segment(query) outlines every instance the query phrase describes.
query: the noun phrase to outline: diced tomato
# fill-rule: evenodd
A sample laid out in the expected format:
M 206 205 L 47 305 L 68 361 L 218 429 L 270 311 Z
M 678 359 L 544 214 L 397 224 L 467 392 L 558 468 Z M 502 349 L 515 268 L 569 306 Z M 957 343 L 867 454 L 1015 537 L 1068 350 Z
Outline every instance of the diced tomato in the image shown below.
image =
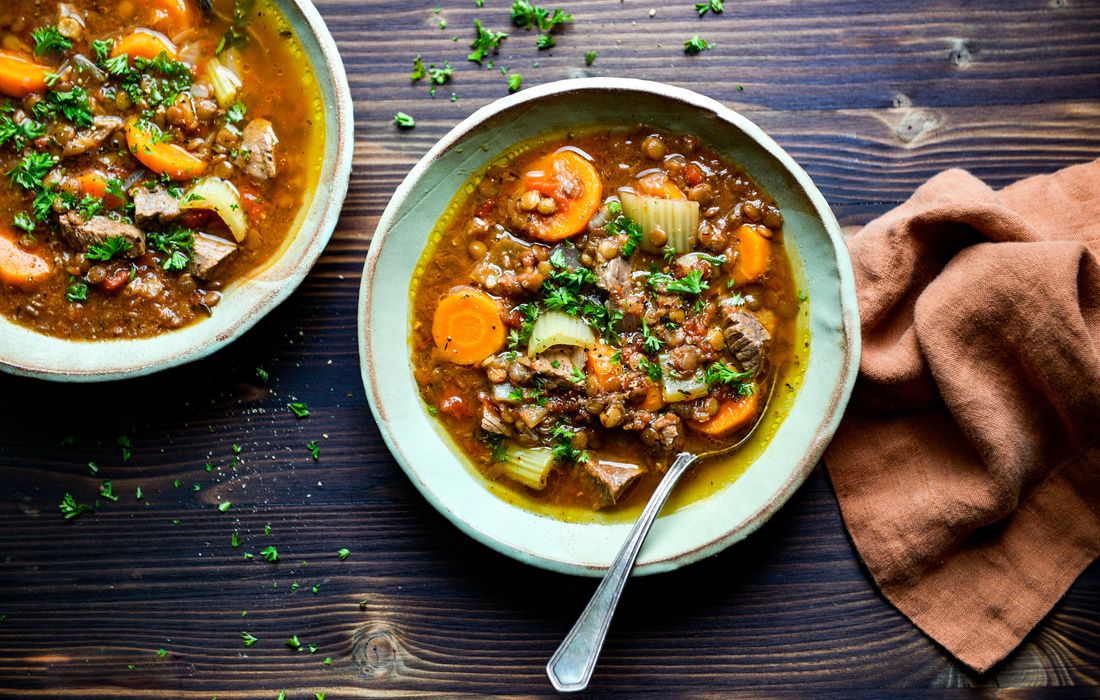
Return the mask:
M 702 183 L 704 179 L 704 174 L 700 166 L 694 163 L 690 163 L 685 167 L 684 174 L 686 183 L 690 186 L 694 186 Z
M 467 418 L 472 417 L 473 413 L 472 408 L 469 401 L 459 393 L 457 388 L 452 386 L 445 389 L 439 403 L 439 410 L 446 415 L 455 418 Z
M 121 268 L 113 274 L 109 276 L 98 285 L 103 292 L 110 294 L 118 292 L 129 282 L 130 272 L 130 268 Z

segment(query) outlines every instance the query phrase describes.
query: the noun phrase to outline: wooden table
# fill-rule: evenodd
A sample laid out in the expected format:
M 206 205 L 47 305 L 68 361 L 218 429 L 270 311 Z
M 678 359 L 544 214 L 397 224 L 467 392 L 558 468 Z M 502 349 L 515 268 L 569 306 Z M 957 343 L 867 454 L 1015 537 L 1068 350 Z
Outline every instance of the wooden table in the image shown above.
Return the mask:
M 400 179 L 437 138 L 476 108 L 507 93 L 503 75 L 464 61 L 475 16 L 495 30 L 509 29 L 505 0 L 448 0 L 438 15 L 428 2 L 325 0 L 319 6 L 343 51 L 358 112 L 356 167 L 342 221 L 325 255 L 300 290 L 239 342 L 206 361 L 135 382 L 73 387 L 0 377 L 0 696 L 224 698 L 298 698 L 435 693 L 549 693 L 542 666 L 593 590 L 594 582 L 547 573 L 508 560 L 457 532 L 417 494 L 382 444 L 362 392 L 356 355 L 355 312 L 360 271 L 377 218 Z M 926 178 L 947 167 L 967 167 L 994 186 L 1100 156 L 1100 3 L 1081 0 L 946 2 L 728 0 L 724 14 L 697 18 L 690 2 L 570 0 L 563 6 L 576 17 L 551 51 L 536 51 L 534 35 L 515 29 L 495 63 L 523 72 L 525 86 L 586 74 L 657 79 L 712 95 L 757 121 L 807 169 L 850 231 L 896 205 Z M 631 583 L 591 688 L 598 693 L 796 695 L 922 695 L 931 688 L 1096 685 L 1100 680 L 1100 566 L 1092 566 L 1016 653 L 986 676 L 973 675 L 925 637 L 877 593 L 848 541 L 826 473 L 820 467 L 786 507 L 757 534 L 723 554 L 678 572 Z M 434 100 L 407 78 L 417 52 L 429 62 L 451 61 L 456 75 Z M 121 500 L 67 523 L 57 509 L 66 490 L 88 503 L 104 478 Z M 696 33 L 718 45 L 698 57 L 684 56 L 682 42 Z M 398 109 L 417 117 L 414 131 L 397 131 L 390 121 Z M 299 421 L 285 407 L 295 399 L 308 403 L 312 415 Z M 318 652 L 292 652 L 282 643 L 293 634 Z M 132 437 L 133 458 L 123 462 L 118 436 Z M 257 560 L 268 544 L 279 549 L 278 565 Z M 242 646 L 242 630 L 260 638 L 250 649 Z M 321 450 L 315 463 L 305 445 L 316 438 Z M 587 70 L 582 56 L 591 49 L 599 56 Z

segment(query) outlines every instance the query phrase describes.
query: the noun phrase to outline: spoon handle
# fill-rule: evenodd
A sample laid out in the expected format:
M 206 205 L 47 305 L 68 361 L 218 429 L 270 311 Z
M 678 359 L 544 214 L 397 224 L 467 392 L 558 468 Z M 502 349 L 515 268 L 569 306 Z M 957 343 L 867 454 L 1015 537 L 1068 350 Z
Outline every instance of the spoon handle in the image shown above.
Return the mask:
M 622 592 L 644 541 L 656 518 L 677 482 L 696 459 L 696 455 L 685 452 L 679 454 L 657 487 L 589 603 L 548 663 L 547 674 L 555 689 L 564 692 L 580 691 L 587 687 L 593 672 Z

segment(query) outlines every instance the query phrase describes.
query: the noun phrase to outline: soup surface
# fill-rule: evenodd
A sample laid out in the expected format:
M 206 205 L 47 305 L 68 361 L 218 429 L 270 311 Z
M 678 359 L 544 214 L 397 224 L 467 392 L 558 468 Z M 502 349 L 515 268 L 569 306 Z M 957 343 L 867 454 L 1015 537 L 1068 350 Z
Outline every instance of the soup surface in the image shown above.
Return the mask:
M 267 262 L 288 238 L 318 179 L 324 143 L 319 90 L 300 46 L 269 0 L 216 0 L 208 11 L 196 0 L 109 1 L 105 0 L 6 0 L 0 7 L 0 167 L 8 176 L 0 187 L 0 313 L 39 332 L 77 340 L 152 336 L 210 315 L 227 286 Z
M 506 485 L 538 510 L 626 510 L 646 500 L 677 452 L 733 445 L 745 437 L 765 409 L 778 377 L 784 397 L 792 392 L 800 298 L 782 242 L 783 214 L 750 178 L 693 135 L 676 135 L 640 128 L 585 131 L 524 145 L 493 165 L 460 194 L 423 255 L 412 285 L 412 364 L 422 397 L 458 446 L 494 487 Z M 728 480 L 701 468 L 693 476 L 715 490 Z

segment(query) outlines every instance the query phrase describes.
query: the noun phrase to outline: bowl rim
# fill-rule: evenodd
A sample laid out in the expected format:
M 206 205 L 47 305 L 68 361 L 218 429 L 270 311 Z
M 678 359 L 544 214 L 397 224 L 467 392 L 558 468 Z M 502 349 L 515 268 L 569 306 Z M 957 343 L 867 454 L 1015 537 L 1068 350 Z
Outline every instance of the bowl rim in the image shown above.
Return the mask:
M 374 377 L 375 365 L 368 352 L 367 334 L 373 294 L 373 284 L 384 242 L 393 227 L 400 206 L 415 189 L 425 173 L 443 153 L 474 132 L 488 119 L 524 104 L 562 94 L 587 91 L 640 92 L 674 100 L 687 107 L 703 110 L 740 130 L 775 158 L 805 193 L 831 241 L 839 275 L 840 323 L 844 338 L 839 376 L 812 442 L 776 492 L 741 525 L 716 538 L 669 557 L 637 564 L 632 575 L 644 575 L 670 571 L 717 553 L 754 532 L 786 503 L 815 467 L 836 430 L 855 383 L 861 351 L 860 326 L 852 262 L 839 224 L 826 200 L 804 169 L 755 123 L 717 100 L 684 88 L 647 80 L 611 77 L 591 77 L 552 81 L 496 100 L 475 111 L 445 134 L 412 168 L 394 192 L 378 222 L 370 244 L 360 286 L 357 326 L 361 373 L 368 402 L 385 444 L 415 487 L 434 508 L 466 534 L 494 550 L 521 562 L 561 573 L 590 576 L 604 576 L 607 565 L 586 565 L 549 557 L 533 551 L 521 549 L 471 525 L 451 510 L 425 483 L 395 441 L 392 428 L 387 423 Z
M 62 382 L 93 382 L 122 380 L 150 374 L 205 358 L 238 339 L 290 296 L 305 279 L 328 243 L 337 225 L 349 187 L 354 155 L 354 106 L 344 64 L 336 43 L 319 12 L 310 0 L 273 0 L 288 21 L 293 13 L 300 13 L 305 24 L 290 22 L 297 37 L 310 36 L 318 45 L 321 60 L 312 60 L 308 51 L 303 51 L 319 84 L 327 84 L 335 98 L 335 103 L 323 105 L 326 112 L 334 110 L 335 131 L 326 131 L 326 144 L 319 179 L 327 184 L 328 196 L 322 201 L 316 191 L 307 206 L 318 213 L 315 223 L 302 220 L 287 240 L 311 231 L 311 238 L 290 274 L 247 306 L 235 311 L 235 323 L 200 344 L 180 347 L 176 344 L 144 353 L 134 366 L 84 369 L 54 366 L 31 361 L 17 351 L 0 357 L 0 370 L 13 375 Z M 76 348 L 110 343 L 114 349 L 124 344 L 139 348 L 143 341 L 148 342 L 182 332 L 209 319 L 201 319 L 183 328 L 141 338 L 92 340 L 59 338 L 34 331 L 0 316 L 0 329 L 6 327 Z M 289 249 L 285 243 L 282 250 L 257 268 L 260 274 L 274 265 Z M 328 149 L 329 138 L 335 146 L 330 157 Z M 247 284 L 252 278 L 246 277 L 241 282 Z M 322 101 L 326 91 L 322 88 L 320 93 Z

